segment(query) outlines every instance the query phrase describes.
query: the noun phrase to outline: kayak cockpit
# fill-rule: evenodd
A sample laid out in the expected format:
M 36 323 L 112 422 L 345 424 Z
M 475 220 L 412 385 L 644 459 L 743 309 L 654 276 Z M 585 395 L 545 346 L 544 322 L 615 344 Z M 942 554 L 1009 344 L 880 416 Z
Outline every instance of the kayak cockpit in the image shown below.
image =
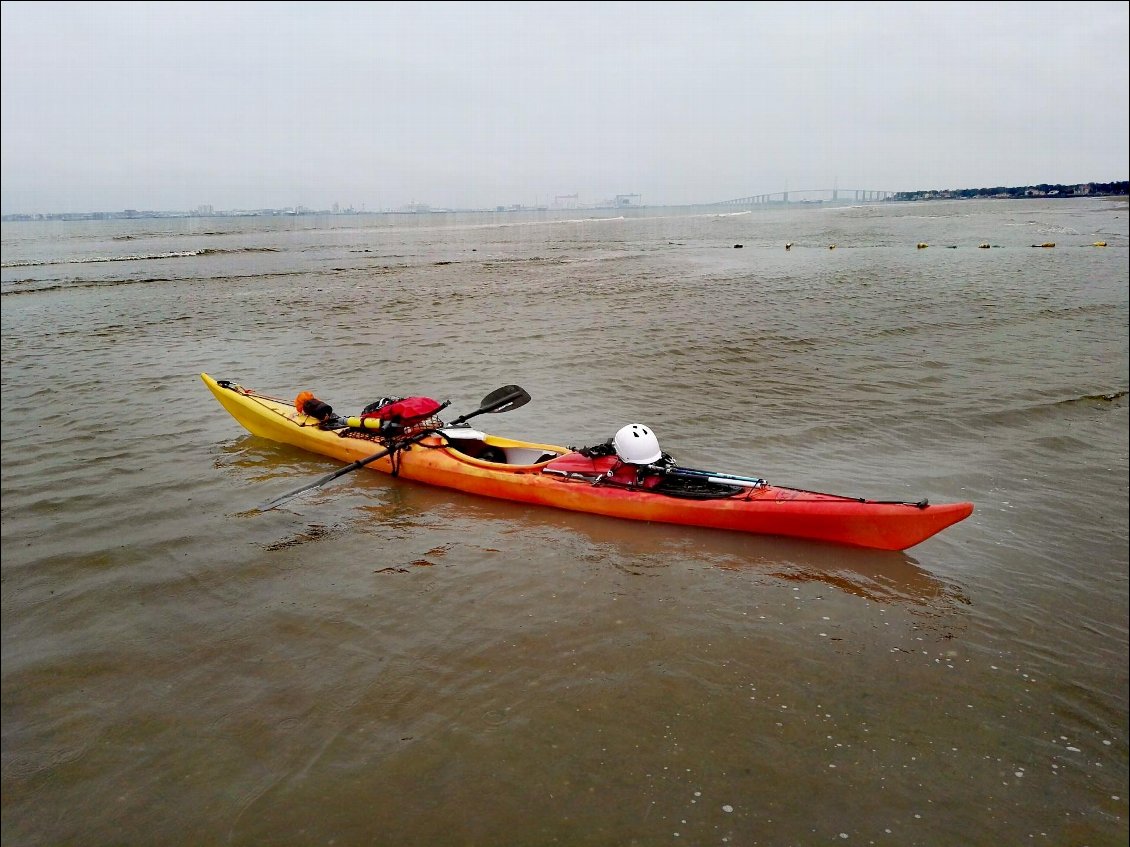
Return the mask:
M 444 427 L 437 432 L 437 439 L 448 448 L 451 455 L 462 460 L 470 459 L 477 463 L 528 467 L 544 465 L 569 452 L 568 448 L 552 445 L 520 441 L 487 434 L 470 427 Z

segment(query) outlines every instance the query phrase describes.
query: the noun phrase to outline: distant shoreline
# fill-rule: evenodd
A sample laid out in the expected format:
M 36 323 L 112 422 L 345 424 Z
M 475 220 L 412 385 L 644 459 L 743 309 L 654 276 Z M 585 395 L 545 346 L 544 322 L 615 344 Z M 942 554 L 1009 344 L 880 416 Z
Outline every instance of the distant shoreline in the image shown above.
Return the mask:
M 676 204 L 558 207 L 540 206 L 518 206 L 470 209 L 433 208 L 420 205 L 400 209 L 378 210 L 314 210 L 300 206 L 291 208 L 217 211 L 207 210 L 180 211 L 126 210 L 114 212 L 77 212 L 69 213 L 9 214 L 0 216 L 2 222 L 18 222 L 208 218 L 255 217 L 298 217 L 331 216 L 512 213 L 517 212 L 564 212 L 621 211 L 664 208 L 745 208 L 732 200 L 691 204 Z M 1039 184 L 1026 186 L 896 192 L 885 198 L 860 201 L 834 200 L 788 200 L 747 205 L 763 207 L 856 205 L 863 203 L 921 202 L 939 200 L 1006 199 L 1118 198 L 1130 196 L 1130 180 L 1107 183 L 1084 183 L 1072 185 Z

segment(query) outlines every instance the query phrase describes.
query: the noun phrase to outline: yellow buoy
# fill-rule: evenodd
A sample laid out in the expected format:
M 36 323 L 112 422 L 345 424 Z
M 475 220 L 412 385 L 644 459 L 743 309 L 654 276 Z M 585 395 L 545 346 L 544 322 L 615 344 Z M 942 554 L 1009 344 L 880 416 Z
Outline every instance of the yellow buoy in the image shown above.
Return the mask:
M 918 243 L 917 245 L 917 249 L 923 249 L 928 247 L 929 245 L 925 243 Z
M 1033 247 L 1048 248 L 1055 248 L 1055 242 L 1046 242 L 1036 245 L 1032 245 Z
M 979 249 L 988 249 L 990 248 L 990 244 L 988 243 L 983 243 L 979 245 Z
M 1107 246 L 1107 242 L 1103 241 L 1097 241 L 1092 244 L 1092 246 L 1097 247 L 1105 247 Z
M 834 244 L 828 246 L 830 250 L 836 249 L 836 245 Z

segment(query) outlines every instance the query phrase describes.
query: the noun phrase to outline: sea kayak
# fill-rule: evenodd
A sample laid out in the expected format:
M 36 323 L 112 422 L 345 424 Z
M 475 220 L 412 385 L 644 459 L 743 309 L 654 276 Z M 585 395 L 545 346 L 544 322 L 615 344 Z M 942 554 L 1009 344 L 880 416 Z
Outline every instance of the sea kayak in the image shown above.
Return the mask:
M 663 477 L 644 480 L 613 457 L 589 456 L 567 447 L 510 439 L 462 426 L 448 428 L 437 418 L 401 447 L 375 433 L 334 416 L 334 425 L 298 410 L 294 402 L 266 395 L 228 380 L 219 381 L 204 373 L 201 379 L 224 408 L 251 434 L 348 463 L 361 463 L 374 470 L 416 482 L 504 500 L 619 518 L 806 539 L 895 552 L 913 547 L 972 514 L 973 504 L 966 502 L 943 503 L 879 501 L 778 486 L 757 478 L 674 466 Z M 369 463 L 364 461 L 392 445 L 394 452 Z

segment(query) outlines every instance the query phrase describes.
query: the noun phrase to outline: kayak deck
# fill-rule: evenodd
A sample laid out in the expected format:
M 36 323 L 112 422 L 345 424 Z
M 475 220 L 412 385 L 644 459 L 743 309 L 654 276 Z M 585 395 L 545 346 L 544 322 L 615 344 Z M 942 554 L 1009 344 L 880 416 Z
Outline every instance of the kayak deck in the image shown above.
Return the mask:
M 799 538 L 886 550 L 906 550 L 972 514 L 972 503 L 937 504 L 876 501 L 770 485 L 762 480 L 721 474 L 716 481 L 727 494 L 696 499 L 638 485 L 623 485 L 597 467 L 589 474 L 582 456 L 565 447 L 506 438 L 452 427 L 426 434 L 419 441 L 365 466 L 377 471 L 426 484 L 493 498 L 621 518 Z M 348 463 L 364 460 L 386 448 L 385 442 L 364 431 L 324 428 L 318 420 L 297 411 L 290 402 L 264 395 L 228 381 L 217 381 L 207 374 L 200 374 L 209 390 L 238 423 L 254 435 Z M 708 474 L 689 470 L 685 474 Z

